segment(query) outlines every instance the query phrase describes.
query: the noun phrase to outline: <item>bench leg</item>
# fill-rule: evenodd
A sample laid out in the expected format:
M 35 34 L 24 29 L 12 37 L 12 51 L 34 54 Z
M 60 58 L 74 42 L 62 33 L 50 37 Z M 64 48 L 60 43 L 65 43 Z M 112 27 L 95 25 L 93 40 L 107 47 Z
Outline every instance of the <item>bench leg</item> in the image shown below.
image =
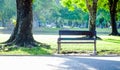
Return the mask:
M 96 46 L 96 41 L 94 44 L 94 48 L 93 55 L 97 55 Z
M 59 42 L 58 44 L 58 54 L 60 54 L 60 50 L 61 46 Z

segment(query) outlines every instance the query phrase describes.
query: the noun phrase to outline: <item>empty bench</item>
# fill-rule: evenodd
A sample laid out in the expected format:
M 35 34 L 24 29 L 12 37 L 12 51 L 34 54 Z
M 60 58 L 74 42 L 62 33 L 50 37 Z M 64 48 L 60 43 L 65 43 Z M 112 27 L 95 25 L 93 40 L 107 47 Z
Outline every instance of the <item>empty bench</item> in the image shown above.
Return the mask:
M 96 49 L 96 31 L 85 31 L 71 30 L 59 30 L 59 37 L 57 42 L 58 44 L 58 55 L 60 53 L 61 45 L 62 44 L 70 44 L 68 43 L 73 44 L 75 43 L 76 44 L 94 44 L 94 49 L 93 54 L 96 55 L 97 54 Z

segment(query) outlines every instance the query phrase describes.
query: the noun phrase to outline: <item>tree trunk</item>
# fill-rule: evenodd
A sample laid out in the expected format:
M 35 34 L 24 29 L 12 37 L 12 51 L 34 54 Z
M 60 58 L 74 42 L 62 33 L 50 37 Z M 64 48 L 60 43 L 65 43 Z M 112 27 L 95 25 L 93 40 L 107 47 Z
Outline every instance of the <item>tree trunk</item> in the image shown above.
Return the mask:
M 89 31 L 96 31 L 96 26 L 95 21 L 96 23 L 96 18 L 92 18 L 96 15 L 94 15 L 90 13 L 89 18 Z
M 20 46 L 30 47 L 34 45 L 35 45 L 35 43 L 32 32 L 32 24 L 33 20 L 32 7 L 32 0 L 16 0 L 17 6 L 17 23 L 12 34 L 10 38 L 6 43 L 8 44 L 6 45 L 10 45 L 14 44 Z
M 97 4 L 98 0 L 93 0 L 92 5 L 90 4 L 89 0 L 86 0 L 86 4 L 89 12 L 89 30 L 92 31 L 96 31 L 96 16 L 97 8 Z
M 114 0 L 113 2 L 113 0 L 109 0 L 110 6 L 109 5 L 110 13 L 111 21 L 112 33 L 109 35 L 120 35 L 117 30 L 116 17 L 116 12 L 117 4 L 118 0 Z

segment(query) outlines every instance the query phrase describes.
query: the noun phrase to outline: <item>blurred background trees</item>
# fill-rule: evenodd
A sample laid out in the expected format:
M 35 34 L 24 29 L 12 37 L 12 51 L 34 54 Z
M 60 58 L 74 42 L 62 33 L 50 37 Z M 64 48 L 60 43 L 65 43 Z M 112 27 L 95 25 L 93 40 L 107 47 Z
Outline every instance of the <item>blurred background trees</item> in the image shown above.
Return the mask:
M 59 28 L 88 28 L 89 13 L 88 13 L 87 9 L 83 6 L 81 7 L 83 8 L 74 7 L 70 7 L 70 9 L 61 5 L 63 4 L 59 1 L 61 0 L 34 0 L 33 9 L 34 23 L 33 23 L 35 28 L 38 27 L 38 28 L 41 27 Z M 16 5 L 15 0 L 0 0 L 0 26 L 3 27 L 7 27 L 11 26 L 10 27 L 15 25 L 16 21 Z M 97 14 L 95 15 L 97 15 L 96 20 L 96 27 L 101 28 L 111 28 L 111 23 L 110 25 L 111 21 L 110 16 L 109 5 L 108 0 L 103 0 L 105 1 L 103 5 L 103 2 L 99 3 L 98 4 Z M 117 10 L 116 16 L 116 20 L 117 28 L 120 28 L 120 11 L 119 7 L 120 5 L 120 1 L 117 2 L 117 7 L 116 12 Z M 81 3 L 79 4 L 84 5 L 85 4 Z M 69 1 L 67 4 L 70 5 Z

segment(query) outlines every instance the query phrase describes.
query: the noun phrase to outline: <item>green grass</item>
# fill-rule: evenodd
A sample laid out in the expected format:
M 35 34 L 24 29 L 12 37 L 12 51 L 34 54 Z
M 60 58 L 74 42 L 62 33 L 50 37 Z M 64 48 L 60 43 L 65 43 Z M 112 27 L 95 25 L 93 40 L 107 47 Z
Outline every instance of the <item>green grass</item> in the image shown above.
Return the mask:
M 22 48 L 14 49 L 11 51 L 2 51 L 1 50 L 0 55 L 51 55 L 57 52 L 57 44 L 56 39 L 57 41 L 57 37 L 56 35 L 50 36 L 52 35 L 37 35 L 35 36 L 34 36 L 36 40 L 41 42 L 44 43 L 51 45 L 51 48 L 49 49 L 39 47 L 31 48 L 33 49 L 26 48 Z M 120 40 L 120 37 L 110 36 L 99 36 L 104 40 L 97 40 L 97 51 L 99 55 L 114 54 L 119 54 L 120 56 L 120 42 L 119 44 Z M 72 52 L 86 53 L 90 54 L 88 53 L 92 53 L 93 49 L 93 44 L 86 44 L 88 45 L 84 44 L 62 44 L 62 48 L 61 53 Z
M 21 47 L 23 48 L 15 48 L 9 51 L 0 51 L 0 55 L 51 55 L 52 51 L 49 49 L 39 47 L 35 47 L 30 49 L 31 48 L 25 48 Z
M 23 48 L 22 46 L 22 48 L 12 49 L 12 51 L 0 51 L 0 55 L 51 55 L 57 52 L 57 41 L 58 35 L 54 34 L 56 35 L 52 35 L 48 34 L 49 35 L 34 35 L 35 40 L 39 41 L 40 42 L 45 43 L 51 46 L 51 48 L 49 49 L 43 48 L 42 46 L 33 48 L 31 49 L 27 48 Z M 112 54 L 116 54 L 120 55 L 120 37 L 118 36 L 109 36 L 107 35 L 111 32 L 110 31 L 109 29 L 97 29 L 98 31 L 98 35 L 101 39 L 102 37 L 102 40 L 97 40 L 97 49 L 98 55 L 103 55 Z M 62 44 L 62 46 L 61 53 L 72 52 L 87 53 L 87 54 L 92 53 L 93 49 L 93 46 L 95 45 L 91 44 Z M 3 34 L 3 36 L 1 33 L 0 38 L 0 42 L 2 42 L 8 39 L 10 35 Z M 50 32 L 52 32 L 52 31 L 53 30 L 54 33 L 54 31 L 58 31 L 60 29 L 52 29 L 51 28 Z M 49 30 L 50 29 L 46 29 L 46 32 L 48 32 Z M 106 33 L 108 34 L 104 34 L 104 32 Z M 43 31 L 44 33 L 44 28 Z
M 38 34 L 45 35 L 43 34 L 52 35 L 57 35 L 59 30 L 62 30 L 59 28 L 36 28 L 33 30 L 34 34 Z M 111 32 L 111 28 L 106 28 L 100 29 L 102 28 L 96 28 L 97 34 L 98 35 L 109 35 Z M 63 29 L 76 30 L 90 30 L 87 28 L 61 28 Z M 120 29 L 118 29 L 119 34 L 120 33 Z

